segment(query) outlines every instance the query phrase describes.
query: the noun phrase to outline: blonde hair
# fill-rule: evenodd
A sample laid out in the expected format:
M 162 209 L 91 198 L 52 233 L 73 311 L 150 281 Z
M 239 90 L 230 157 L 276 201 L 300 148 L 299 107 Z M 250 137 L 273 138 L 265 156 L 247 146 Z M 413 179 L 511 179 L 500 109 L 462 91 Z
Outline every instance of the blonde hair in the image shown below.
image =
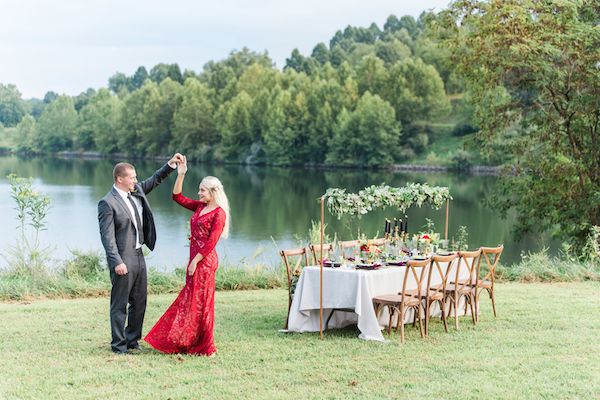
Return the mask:
M 214 199 L 216 204 L 225 212 L 226 216 L 224 228 L 221 237 L 226 238 L 228 237 L 229 230 L 230 224 L 230 216 L 229 203 L 222 184 L 220 180 L 213 176 L 207 176 L 201 181 L 200 186 L 205 188 L 209 190 Z

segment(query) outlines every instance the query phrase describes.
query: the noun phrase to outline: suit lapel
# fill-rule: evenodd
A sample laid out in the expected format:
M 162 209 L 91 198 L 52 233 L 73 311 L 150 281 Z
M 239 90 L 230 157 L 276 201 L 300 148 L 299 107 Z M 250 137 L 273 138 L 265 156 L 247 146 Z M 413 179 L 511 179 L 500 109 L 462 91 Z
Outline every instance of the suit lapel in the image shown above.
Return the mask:
M 116 201 L 121 207 L 129 218 L 132 224 L 133 224 L 133 217 L 130 212 L 129 209 L 120 195 L 114 187 L 111 192 L 115 198 Z

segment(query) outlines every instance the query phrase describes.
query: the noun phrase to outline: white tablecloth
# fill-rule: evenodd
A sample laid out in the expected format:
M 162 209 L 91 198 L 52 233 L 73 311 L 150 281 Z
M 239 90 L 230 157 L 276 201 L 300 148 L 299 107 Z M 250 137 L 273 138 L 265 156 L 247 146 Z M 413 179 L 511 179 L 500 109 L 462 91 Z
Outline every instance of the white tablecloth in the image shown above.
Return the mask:
M 387 324 L 390 314 L 382 313 L 379 322 L 376 317 L 372 301 L 375 296 L 400 292 L 406 267 L 386 267 L 375 270 L 359 270 L 342 267 L 340 268 L 323 268 L 323 326 L 325 330 L 325 323 L 333 308 L 353 309 L 355 312 L 335 312 L 329 323 L 329 328 L 340 328 L 353 324 L 358 324 L 361 339 L 385 341 L 381 331 L 383 324 Z M 299 279 L 291 307 L 288 324 L 288 330 L 294 332 L 319 332 L 319 266 L 309 266 L 304 269 Z M 432 277 L 432 285 L 441 282 L 441 278 L 436 273 Z M 439 307 L 435 306 L 431 309 L 432 316 L 441 315 Z M 416 284 L 410 276 L 407 285 L 407 289 L 415 288 Z M 461 275 L 469 276 L 465 268 L 461 268 Z M 412 320 L 412 314 L 408 314 L 405 323 Z M 459 310 L 465 310 L 463 305 Z M 453 278 L 455 272 L 451 272 Z

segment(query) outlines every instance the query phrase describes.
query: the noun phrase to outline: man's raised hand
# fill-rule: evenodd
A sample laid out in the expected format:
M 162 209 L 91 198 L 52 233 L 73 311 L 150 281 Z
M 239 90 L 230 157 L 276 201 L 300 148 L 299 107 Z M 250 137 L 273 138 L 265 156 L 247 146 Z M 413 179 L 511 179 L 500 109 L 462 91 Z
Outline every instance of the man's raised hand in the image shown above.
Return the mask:
M 168 161 L 168 165 L 173 169 L 177 167 L 177 165 L 183 162 L 185 162 L 184 157 L 183 155 L 179 153 L 175 153 L 172 158 Z

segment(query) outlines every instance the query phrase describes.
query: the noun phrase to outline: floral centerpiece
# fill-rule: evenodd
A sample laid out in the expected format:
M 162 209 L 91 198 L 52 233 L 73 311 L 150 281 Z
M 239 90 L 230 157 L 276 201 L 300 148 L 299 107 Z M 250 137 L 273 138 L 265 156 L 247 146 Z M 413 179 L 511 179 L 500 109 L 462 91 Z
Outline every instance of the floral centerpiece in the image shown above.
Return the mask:
M 360 257 L 364 262 L 369 263 L 373 263 L 376 259 L 380 257 L 381 253 L 381 249 L 378 246 L 374 245 L 372 241 L 367 239 L 363 237 L 360 240 L 360 248 L 359 246 L 360 253 Z
M 437 247 L 440 243 L 440 234 L 435 231 L 435 226 L 434 222 L 430 219 L 426 217 L 426 223 L 423 227 L 423 231 L 422 231 L 417 234 L 413 235 L 412 240 L 412 244 L 411 248 L 414 249 L 416 248 L 419 253 L 425 255 L 431 254 L 436 251 Z
M 417 243 L 417 248 L 419 252 L 426 255 L 432 253 L 435 247 L 439 244 L 439 240 L 440 236 L 439 233 L 430 232 L 421 233 L 413 236 L 413 240 Z

